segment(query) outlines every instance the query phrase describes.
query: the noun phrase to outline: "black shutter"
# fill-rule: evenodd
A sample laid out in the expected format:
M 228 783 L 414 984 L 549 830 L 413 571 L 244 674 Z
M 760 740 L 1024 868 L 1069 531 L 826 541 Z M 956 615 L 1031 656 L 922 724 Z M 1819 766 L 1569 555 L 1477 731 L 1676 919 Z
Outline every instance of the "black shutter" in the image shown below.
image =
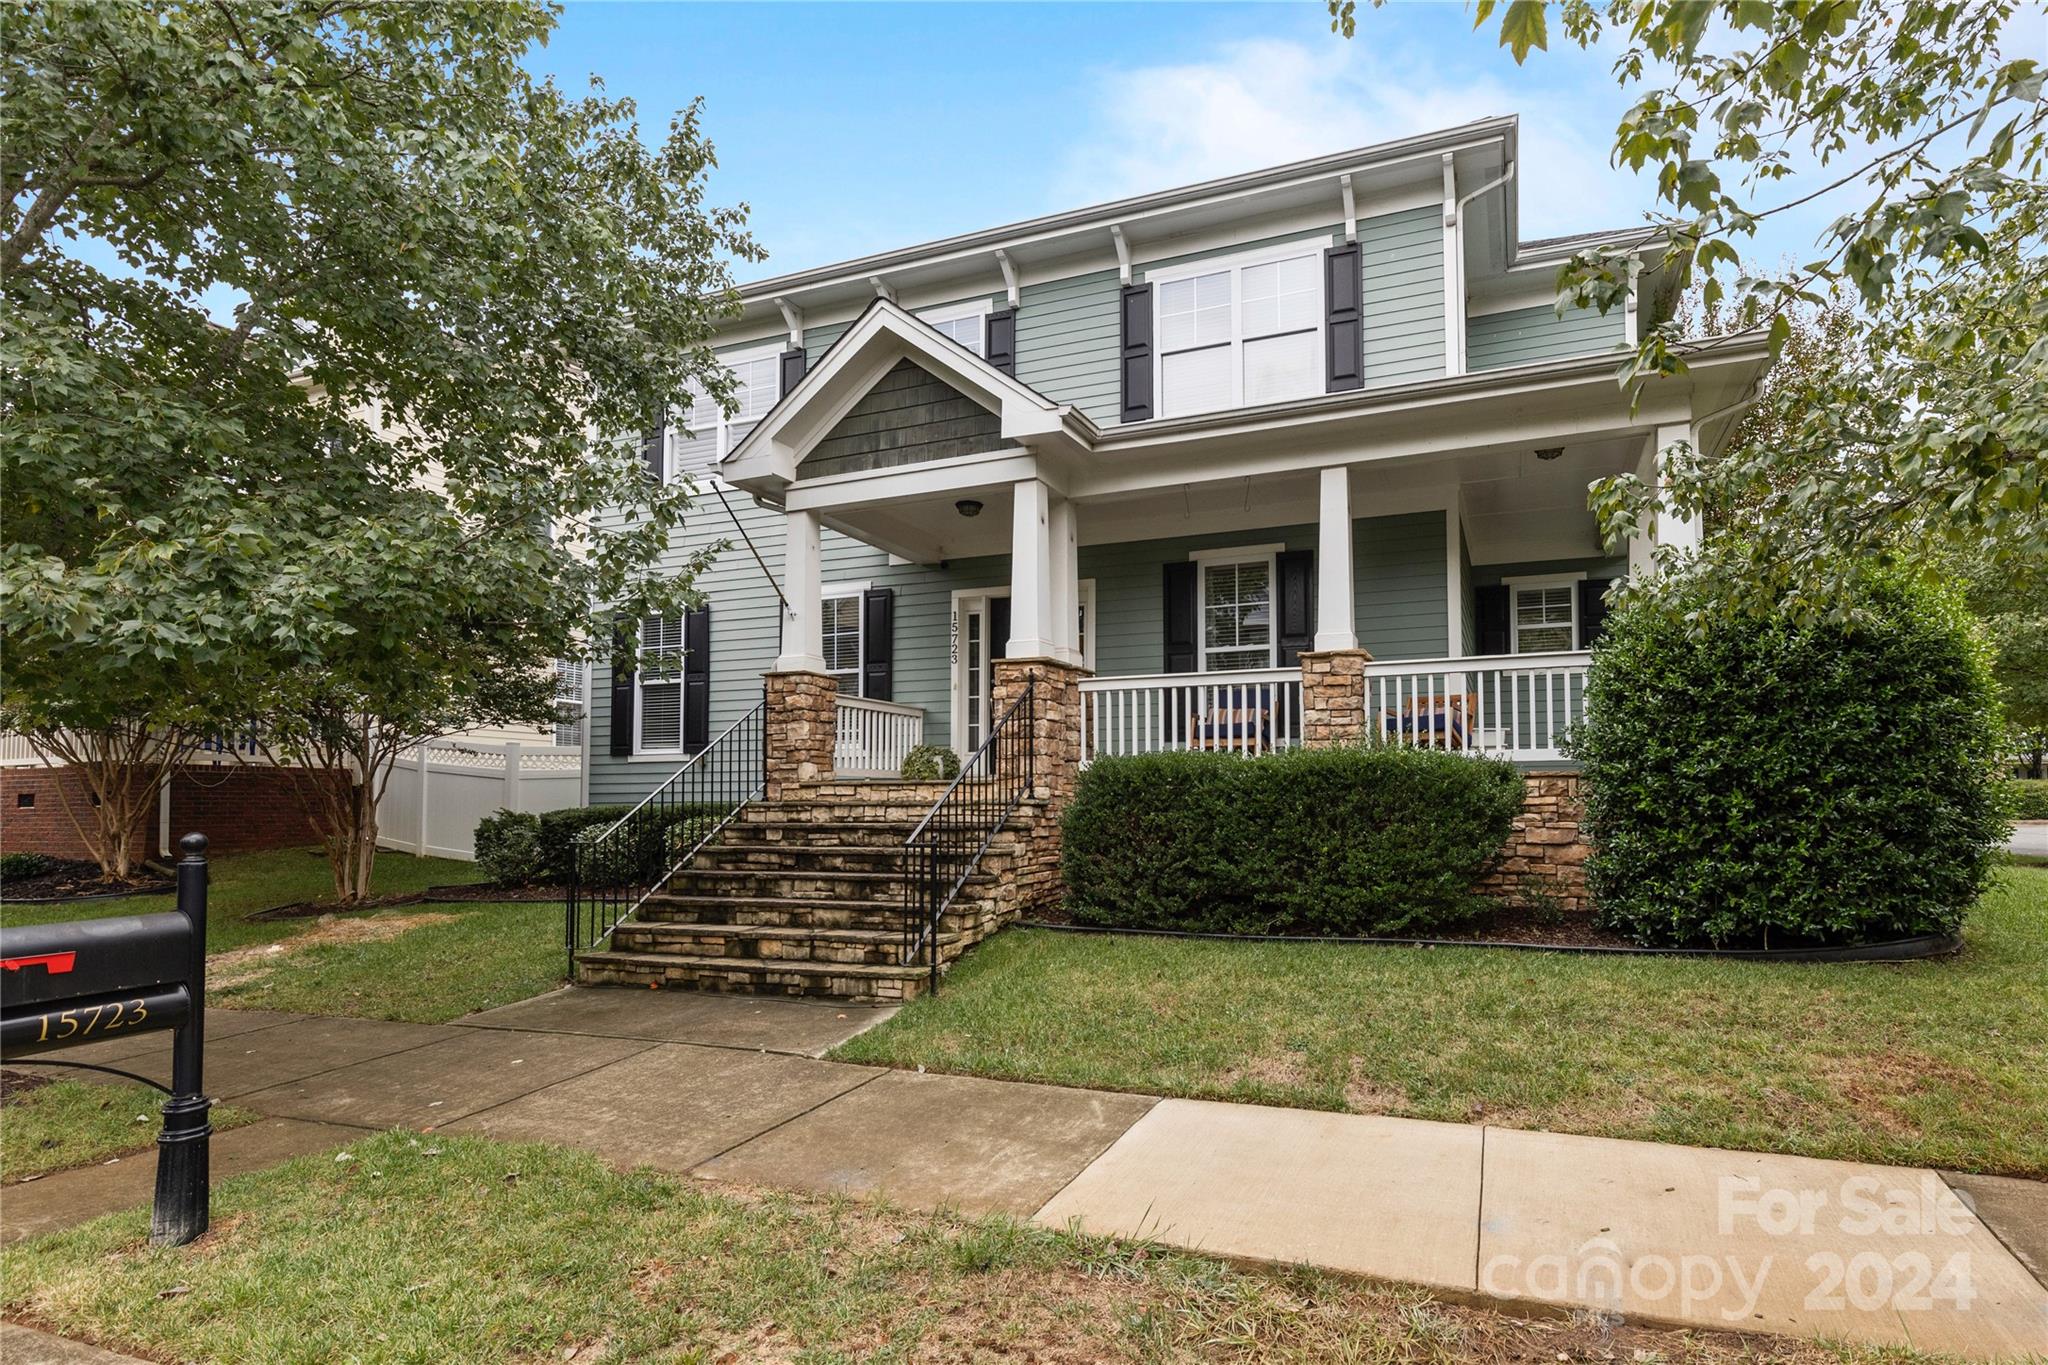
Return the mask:
M 1480 655 L 1505 655 L 1511 652 L 1510 607 L 1510 590 L 1506 585 L 1478 586 L 1474 592 L 1476 623 L 1476 652 Z
M 1164 650 L 1163 671 L 1169 673 L 1193 673 L 1199 671 L 1199 655 L 1197 594 L 1198 590 L 1197 565 L 1191 561 L 1164 564 Z
M 1154 409 L 1152 359 L 1153 333 L 1152 296 L 1150 285 L 1126 285 L 1121 289 L 1120 322 L 1121 422 L 1128 423 L 1151 419 Z
M 666 421 L 665 417 L 656 420 L 655 424 L 641 434 L 641 459 L 652 479 L 658 483 L 663 482 L 665 470 L 665 445 Z
M 1361 250 L 1356 243 L 1330 248 L 1324 254 L 1326 309 L 1326 392 L 1336 392 L 1362 389 L 1362 293 Z
M 985 330 L 985 357 L 990 364 L 1004 373 L 1014 377 L 1016 361 L 1016 327 L 1017 309 L 1012 307 L 994 311 L 987 315 Z
M 632 635 L 637 623 L 622 617 L 614 627 L 614 656 L 610 693 L 610 731 L 609 752 L 614 757 L 628 757 L 634 752 L 634 670 L 630 664 L 621 666 L 619 658 L 631 659 L 635 657 L 633 650 L 637 642 Z
M 1010 597 L 991 598 L 989 614 L 989 656 L 992 660 L 1008 657 L 1012 617 Z
M 862 657 L 861 697 L 885 701 L 893 700 L 893 589 L 870 589 L 862 594 Z
M 1578 585 L 1579 648 L 1586 651 L 1594 648 L 1603 633 L 1607 612 L 1606 594 L 1613 579 L 1582 579 Z
M 782 352 L 779 358 L 779 380 L 778 397 L 787 395 L 803 377 L 807 368 L 807 354 L 802 348 L 793 347 Z
M 702 750 L 710 742 L 711 640 L 710 607 L 706 605 L 684 614 L 682 677 L 682 730 L 685 751 L 693 754 Z
M 1276 556 L 1277 591 L 1276 598 L 1279 605 L 1278 662 L 1281 667 L 1297 667 L 1301 652 L 1312 648 L 1314 635 L 1315 595 L 1314 552 L 1304 550 L 1284 552 Z

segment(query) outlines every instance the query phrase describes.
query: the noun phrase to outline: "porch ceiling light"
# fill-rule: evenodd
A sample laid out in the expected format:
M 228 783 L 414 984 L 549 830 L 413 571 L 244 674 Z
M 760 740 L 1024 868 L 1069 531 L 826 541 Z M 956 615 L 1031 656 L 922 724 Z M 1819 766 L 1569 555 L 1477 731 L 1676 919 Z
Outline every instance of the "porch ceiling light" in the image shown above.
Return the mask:
M 1534 454 L 1539 460 L 1550 461 L 1561 457 L 1564 452 L 1564 447 L 1535 448 Z
M 958 513 L 964 517 L 971 518 L 978 516 L 983 508 L 983 503 L 977 499 L 967 498 L 956 502 L 955 506 Z

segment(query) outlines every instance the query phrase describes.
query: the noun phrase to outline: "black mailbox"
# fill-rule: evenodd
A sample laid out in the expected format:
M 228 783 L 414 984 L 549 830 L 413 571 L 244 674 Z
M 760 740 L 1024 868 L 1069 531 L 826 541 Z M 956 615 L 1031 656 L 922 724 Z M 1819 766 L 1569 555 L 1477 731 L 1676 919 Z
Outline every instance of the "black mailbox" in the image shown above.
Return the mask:
M 177 867 L 177 909 L 172 912 L 0 929 L 0 1058 L 10 1059 L 149 1030 L 173 1029 L 173 1080 L 160 1135 L 152 1242 L 180 1245 L 202 1234 L 208 1225 L 210 1104 L 202 1092 L 207 873 L 205 836 L 192 833 L 181 842 L 183 857 Z

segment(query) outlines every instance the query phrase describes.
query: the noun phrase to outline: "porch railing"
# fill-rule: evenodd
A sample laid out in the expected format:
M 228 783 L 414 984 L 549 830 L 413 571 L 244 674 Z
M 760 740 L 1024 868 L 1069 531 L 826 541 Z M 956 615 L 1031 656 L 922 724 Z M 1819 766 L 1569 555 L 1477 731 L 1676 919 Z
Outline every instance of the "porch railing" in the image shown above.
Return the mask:
M 571 847 L 571 876 L 566 895 L 565 938 L 572 973 L 577 952 L 598 947 L 653 894 L 659 891 L 752 801 L 762 794 L 765 786 L 766 703 L 764 698 L 619 820 L 588 838 L 579 837 Z
M 1576 652 L 1373 662 L 1366 667 L 1366 708 L 1368 732 L 1395 743 L 1539 762 L 1564 758 L 1563 742 L 1569 729 L 1584 717 L 1590 652 Z
M 908 752 L 923 742 L 924 710 L 920 707 L 843 695 L 838 698 L 834 758 L 834 775 L 853 777 L 896 777 Z
M 1080 685 L 1083 705 L 1083 764 L 1101 756 L 1118 756 L 1177 750 L 1219 750 L 1253 755 L 1298 745 L 1301 732 L 1302 674 L 1297 667 L 1226 672 L 1086 678 Z
M 937 991 L 941 961 L 941 925 L 943 916 L 998 834 L 1032 791 L 1036 677 L 1028 674 L 1023 692 L 994 723 L 986 739 L 905 841 L 902 964 L 908 967 L 922 962 L 928 967 L 930 990 Z

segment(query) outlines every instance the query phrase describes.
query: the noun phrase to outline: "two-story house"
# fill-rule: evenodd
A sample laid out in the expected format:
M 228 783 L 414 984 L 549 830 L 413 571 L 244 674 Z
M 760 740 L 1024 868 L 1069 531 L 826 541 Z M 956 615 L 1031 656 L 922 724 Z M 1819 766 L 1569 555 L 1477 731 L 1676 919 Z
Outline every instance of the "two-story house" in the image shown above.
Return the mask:
M 1767 360 L 1755 336 L 1700 343 L 1682 374 L 1632 395 L 1616 382 L 1618 359 L 1675 304 L 1676 286 L 1647 253 L 1626 306 L 1605 313 L 1557 307 L 1558 265 L 1591 240 L 1636 241 L 1642 229 L 1536 242 L 1518 238 L 1517 121 L 1510 116 L 768 278 L 748 287 L 721 354 L 739 379 L 739 411 L 679 413 L 642 445 L 651 476 L 699 480 L 702 506 L 677 549 L 732 540 L 702 583 L 710 605 L 684 619 L 640 623 L 641 648 L 661 666 L 593 672 L 587 736 L 591 801 L 676 803 L 720 766 L 716 753 L 673 775 L 737 723 L 765 758 L 757 797 L 731 830 L 803 810 L 828 825 L 862 799 L 903 825 L 873 841 L 897 851 L 945 788 L 856 786 L 845 779 L 890 776 L 914 742 L 981 751 L 1030 675 L 1036 760 L 1030 795 L 1056 804 L 1073 771 L 1098 756 L 1172 748 L 1264 749 L 1376 736 L 1555 766 L 1562 731 L 1577 715 L 1607 585 L 1645 563 L 1651 543 L 1603 545 L 1586 502 L 1589 482 L 1629 470 L 1654 479 L 1661 451 L 1682 440 L 1709 449 L 1724 437 Z M 667 938 L 629 926 L 586 977 L 868 993 L 753 966 L 716 974 L 654 962 L 817 957 L 802 904 L 847 899 L 739 857 L 729 829 L 672 881 L 658 868 L 584 920 L 588 943 L 649 894 L 640 921 L 690 887 L 705 892 L 694 907 L 672 904 Z M 786 942 L 740 933 L 737 896 L 780 901 Z M 837 960 L 907 971 L 894 937 Z M 934 964 L 939 927 L 907 925 L 902 951 Z M 876 857 L 872 900 L 888 901 L 905 869 Z M 963 851 L 937 882 L 985 875 Z M 1654 534 L 1684 543 L 1698 527 L 1673 524 Z

